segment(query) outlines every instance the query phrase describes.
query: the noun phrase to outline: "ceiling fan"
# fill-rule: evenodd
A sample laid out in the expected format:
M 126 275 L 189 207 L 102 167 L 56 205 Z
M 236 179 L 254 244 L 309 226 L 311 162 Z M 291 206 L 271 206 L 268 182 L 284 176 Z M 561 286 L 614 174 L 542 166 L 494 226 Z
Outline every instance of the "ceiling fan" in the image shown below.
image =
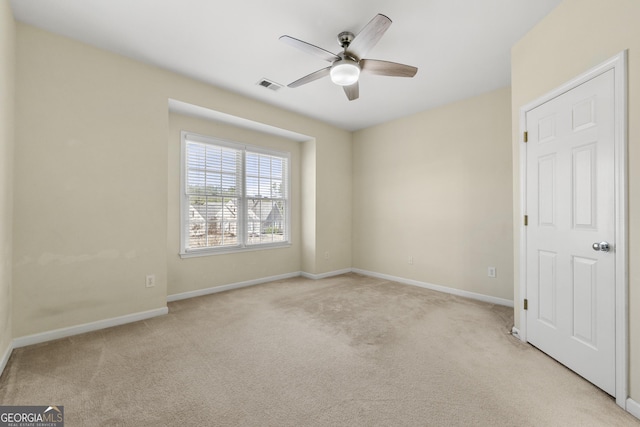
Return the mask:
M 412 66 L 386 61 L 363 58 L 373 46 L 374 47 L 390 26 L 392 22 L 386 15 L 378 14 L 356 35 L 347 31 L 338 34 L 338 41 L 344 51 L 335 54 L 319 47 L 287 35 L 280 36 L 280 40 L 290 45 L 329 62 L 331 66 L 321 69 L 290 83 L 288 87 L 295 88 L 329 75 L 333 83 L 342 86 L 347 97 L 351 101 L 359 98 L 359 87 L 358 80 L 361 72 L 377 75 L 401 77 L 412 77 L 416 74 L 418 69 Z

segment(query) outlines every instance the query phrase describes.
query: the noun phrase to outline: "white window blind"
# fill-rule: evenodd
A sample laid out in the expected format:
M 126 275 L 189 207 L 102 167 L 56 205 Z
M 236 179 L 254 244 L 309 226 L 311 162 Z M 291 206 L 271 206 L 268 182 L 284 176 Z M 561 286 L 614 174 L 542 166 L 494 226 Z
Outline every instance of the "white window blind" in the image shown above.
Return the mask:
M 289 154 L 223 141 L 183 132 L 182 139 L 183 154 L 182 241 L 181 253 L 185 255 L 285 245 L 289 245 Z

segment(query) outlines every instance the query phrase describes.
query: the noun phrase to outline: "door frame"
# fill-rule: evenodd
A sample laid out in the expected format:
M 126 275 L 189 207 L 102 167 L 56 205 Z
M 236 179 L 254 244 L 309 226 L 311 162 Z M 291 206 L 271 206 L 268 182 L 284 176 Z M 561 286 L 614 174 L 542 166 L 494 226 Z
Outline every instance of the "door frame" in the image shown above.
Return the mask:
M 527 213 L 526 206 L 527 189 L 526 184 L 526 147 L 523 136 L 527 128 L 526 119 L 527 112 L 553 99 L 610 70 L 614 70 L 614 149 L 615 187 L 614 191 L 615 203 L 615 256 L 615 332 L 615 381 L 616 403 L 626 410 L 626 403 L 628 395 L 628 320 L 627 227 L 627 208 L 628 204 L 627 169 L 627 51 L 625 50 L 599 65 L 593 68 L 546 94 L 520 108 L 519 130 L 520 202 L 519 285 L 520 301 L 515 304 L 520 307 L 520 327 L 517 332 L 522 341 L 527 342 L 527 327 L 526 312 L 523 308 L 524 300 L 527 296 L 526 245 L 526 227 L 521 219 Z

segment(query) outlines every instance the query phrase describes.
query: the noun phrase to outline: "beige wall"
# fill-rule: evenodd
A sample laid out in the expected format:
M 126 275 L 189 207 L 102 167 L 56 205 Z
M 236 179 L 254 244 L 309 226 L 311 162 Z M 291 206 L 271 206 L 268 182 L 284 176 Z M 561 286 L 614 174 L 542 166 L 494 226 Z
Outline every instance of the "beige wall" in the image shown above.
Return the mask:
M 512 228 L 511 203 L 510 90 L 506 88 L 354 133 L 353 151 L 353 264 L 356 268 L 510 300 L 513 292 Z M 489 278 L 486 271 L 489 266 L 497 267 L 497 278 Z M 413 265 L 409 265 L 408 258 L 413 256 Z
M 316 148 L 316 182 L 316 221 L 315 235 L 317 252 L 315 259 L 316 265 L 315 269 L 317 273 L 322 273 L 350 269 L 352 264 L 352 136 L 349 132 L 346 138 L 333 139 Z
M 324 233 L 322 242 L 297 243 L 303 250 L 287 261 L 286 271 L 305 260 L 313 275 L 351 266 L 351 245 L 344 235 L 350 234 L 351 215 L 350 194 L 350 133 L 316 121 L 196 81 L 67 39 L 20 23 L 17 27 L 17 77 L 14 248 L 14 277 L 13 332 L 17 337 L 163 307 L 168 293 L 176 289 L 193 289 L 185 280 L 204 276 L 212 270 L 204 260 L 188 260 L 195 268 L 183 277 L 167 255 L 167 247 L 175 243 L 166 231 L 170 225 L 169 160 L 174 160 L 168 148 L 169 122 L 168 99 L 174 99 L 314 137 L 304 160 L 314 167 L 300 171 L 305 187 L 314 191 L 299 196 L 306 209 L 300 223 L 314 224 L 316 232 Z M 222 258 L 206 257 L 212 263 L 223 262 L 226 273 L 217 282 L 199 279 L 196 286 L 210 287 L 225 280 L 260 279 L 274 270 L 245 253 Z M 327 266 L 317 261 L 326 250 L 334 255 L 333 264 Z M 156 287 L 144 288 L 145 274 L 157 274 Z M 283 252 L 265 251 L 265 259 L 281 260 Z M 319 163 L 331 156 L 342 159 L 332 164 Z M 336 200 L 343 215 L 327 215 L 335 209 Z M 227 273 L 242 268 L 241 276 Z M 180 283 L 168 283 L 169 275 Z
M 0 3 L 0 148 L 0 361 L 10 345 L 12 338 L 12 306 L 11 302 L 12 274 L 12 238 L 13 186 L 14 118 L 14 101 L 15 89 L 14 80 L 15 58 L 15 25 L 9 1 L 5 1 Z
M 301 226 L 302 262 L 301 267 L 302 271 L 309 272 L 317 272 L 316 265 L 316 196 L 316 140 L 311 140 L 303 143 L 301 154 L 301 168 L 304 173 L 301 173 L 301 189 L 302 193 L 301 204 L 302 221 Z
M 640 163 L 640 72 L 640 2 L 633 0 L 565 0 L 540 23 L 512 48 L 512 101 L 514 209 L 514 276 L 516 301 L 520 301 L 518 277 L 519 220 L 522 214 L 519 210 L 519 108 L 628 48 L 629 122 L 628 154 L 629 184 L 629 254 L 630 372 L 630 394 L 637 402 L 640 398 L 640 316 L 640 269 L 637 262 L 640 252 Z M 519 304 L 516 304 L 516 322 L 519 321 Z
M 301 268 L 300 197 L 300 159 L 301 143 L 217 122 L 170 113 L 169 117 L 168 162 L 169 173 L 168 186 L 168 243 L 167 247 L 168 275 L 168 294 L 171 295 L 249 280 L 299 272 Z M 182 130 L 223 139 L 291 153 L 291 223 L 292 243 L 290 247 L 258 251 L 181 259 L 179 255 L 180 242 L 180 134 Z
M 14 336 L 21 336 L 162 307 L 166 307 L 166 285 L 167 101 L 158 90 L 164 82 L 164 76 L 143 65 L 19 24 L 18 28 L 14 240 Z M 146 274 L 156 274 L 155 288 L 144 287 Z

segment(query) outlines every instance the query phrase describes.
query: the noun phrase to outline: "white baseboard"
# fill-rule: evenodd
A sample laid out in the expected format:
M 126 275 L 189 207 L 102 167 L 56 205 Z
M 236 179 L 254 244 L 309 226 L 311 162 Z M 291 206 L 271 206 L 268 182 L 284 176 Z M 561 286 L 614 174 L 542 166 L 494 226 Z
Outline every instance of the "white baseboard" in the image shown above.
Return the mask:
M 298 277 L 302 274 L 299 272 L 293 272 L 280 275 L 267 277 L 224 285 L 218 286 L 175 294 L 169 295 L 166 301 L 171 302 L 190 298 L 207 295 L 239 288 L 246 287 L 278 280 L 282 280 L 294 277 Z
M 338 270 L 325 273 L 318 274 L 314 274 L 303 272 L 301 272 L 301 276 L 305 277 L 310 279 L 317 280 L 349 273 L 353 271 L 350 267 L 346 269 Z
M 406 284 L 455 295 L 485 302 L 514 308 L 514 301 L 490 296 L 443 286 L 389 275 L 358 269 L 352 269 L 352 272 L 364 275 Z
M 339 270 L 320 274 L 314 274 L 303 272 L 295 272 L 274 276 L 267 277 L 223 285 L 175 294 L 169 295 L 166 301 L 171 302 L 196 297 L 222 292 L 226 291 L 270 282 L 280 280 L 301 276 L 310 279 L 317 280 L 339 275 L 349 273 L 352 271 L 349 267 L 348 269 Z
M 476 293 L 414 280 L 358 269 L 348 268 L 319 274 L 315 274 L 304 272 L 295 272 L 245 281 L 175 294 L 169 295 L 166 301 L 171 302 L 240 288 L 301 276 L 313 280 L 317 280 L 349 273 L 353 272 L 360 274 L 424 288 L 490 303 L 510 307 L 514 307 L 514 302 L 509 300 Z
M 168 308 L 165 307 L 157 309 L 135 313 L 114 318 L 87 323 L 26 336 L 13 339 L 13 348 L 18 348 L 54 340 L 84 333 L 121 325 L 160 316 L 168 313 Z
M 633 415 L 635 417 L 640 419 L 640 404 L 629 397 L 626 401 L 626 411 Z
M 13 348 L 13 343 L 9 343 L 9 344 L 5 352 L 0 360 L 0 377 L 4 371 L 5 368 L 12 353 L 14 346 Z

